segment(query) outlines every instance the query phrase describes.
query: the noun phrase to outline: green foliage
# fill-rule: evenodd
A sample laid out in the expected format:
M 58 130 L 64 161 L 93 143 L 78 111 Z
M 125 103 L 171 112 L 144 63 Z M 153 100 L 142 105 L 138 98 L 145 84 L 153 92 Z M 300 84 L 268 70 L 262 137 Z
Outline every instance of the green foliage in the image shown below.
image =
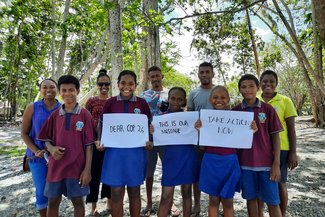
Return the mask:
M 11 157 L 24 156 L 26 148 L 27 147 L 21 146 L 4 146 L 6 147 L 1 147 L 0 150 L 0 155 L 6 155 Z

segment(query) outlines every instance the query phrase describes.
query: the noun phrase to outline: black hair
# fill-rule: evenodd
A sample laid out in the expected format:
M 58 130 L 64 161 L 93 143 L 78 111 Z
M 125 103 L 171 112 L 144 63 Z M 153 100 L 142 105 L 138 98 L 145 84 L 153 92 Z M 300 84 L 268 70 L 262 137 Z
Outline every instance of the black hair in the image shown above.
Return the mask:
M 161 69 L 157 66 L 151 66 L 148 70 L 148 74 L 152 71 L 160 71 L 161 73 Z
M 58 85 L 56 81 L 55 81 L 51 78 L 47 78 L 43 80 L 42 80 L 39 85 L 39 88 L 41 88 L 42 83 L 45 81 L 50 81 L 54 83 L 57 88 L 58 88 Z
M 246 80 L 253 80 L 257 87 L 259 87 L 259 82 L 257 78 L 257 77 L 252 74 L 246 74 L 242 76 L 238 82 L 238 89 L 240 89 L 241 83 Z
M 134 79 L 135 83 L 137 83 L 137 77 L 135 73 L 136 72 L 134 72 L 130 70 L 123 70 L 123 72 L 122 70 L 118 76 L 118 84 L 120 81 L 122 76 L 129 75 L 131 75 Z
M 216 86 L 210 91 L 210 95 L 209 98 L 211 98 L 214 92 L 215 91 L 219 89 L 223 89 L 227 94 L 230 99 L 230 97 L 229 93 L 226 87 L 221 85 L 218 85 Z
M 278 77 L 276 73 L 277 72 L 275 72 L 272 70 L 266 70 L 261 74 L 260 81 L 261 82 L 264 76 L 267 75 L 273 75 L 275 77 L 276 81 L 276 86 L 278 83 Z
M 60 77 L 58 81 L 58 86 L 60 90 L 61 83 L 62 84 L 74 84 L 77 90 L 81 89 L 80 88 L 80 85 L 79 80 L 75 77 L 71 75 L 64 75 Z
M 204 62 L 200 64 L 199 67 L 199 68 L 202 67 L 211 67 L 212 71 L 213 69 L 213 65 L 209 62 Z
M 98 83 L 99 78 L 102 77 L 106 77 L 110 79 L 110 78 L 107 74 L 107 70 L 103 68 L 99 70 L 99 73 L 97 77 L 97 81 L 96 79 L 97 83 Z
M 168 100 L 170 96 L 170 93 L 175 90 L 177 90 L 183 92 L 185 99 L 185 101 L 183 105 L 181 106 L 184 107 L 185 107 L 187 103 L 186 100 L 186 95 L 187 95 L 185 90 L 181 87 L 172 87 L 168 92 Z

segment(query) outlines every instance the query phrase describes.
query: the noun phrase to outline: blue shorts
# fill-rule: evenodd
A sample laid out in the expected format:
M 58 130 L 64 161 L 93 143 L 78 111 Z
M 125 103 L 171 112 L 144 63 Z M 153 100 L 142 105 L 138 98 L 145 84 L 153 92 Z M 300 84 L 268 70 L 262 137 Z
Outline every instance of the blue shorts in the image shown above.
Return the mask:
M 48 197 L 49 199 L 56 198 L 62 195 L 66 196 L 68 198 L 72 198 L 81 197 L 85 196 L 89 194 L 89 186 L 83 187 L 80 186 L 79 181 L 78 179 L 64 179 L 64 180 L 56 182 L 46 182 L 45 190 L 44 191 L 44 195 Z
M 217 196 L 224 199 L 229 199 L 234 197 L 235 191 L 240 192 L 240 177 L 241 171 L 239 165 L 238 159 L 236 154 L 226 155 L 222 155 L 207 153 L 205 153 L 202 161 L 200 174 L 199 185 L 200 190 L 212 196 Z
M 281 177 L 281 181 L 282 183 L 286 183 L 287 181 L 288 165 L 288 163 L 289 151 L 281 150 L 280 155 L 280 165 Z
M 46 162 L 40 162 L 42 161 L 35 162 L 29 161 L 29 167 L 32 175 L 33 181 L 36 191 L 36 201 L 35 206 L 37 210 L 41 210 L 47 208 L 48 204 L 48 198 L 44 196 L 44 192 L 46 181 L 46 179 L 48 168 L 46 164 Z
M 242 197 L 247 200 L 251 200 L 255 199 L 260 198 L 268 205 L 278 205 L 280 204 L 278 188 L 278 182 L 272 181 L 270 179 L 270 172 L 268 171 L 255 171 L 244 169 L 242 169 L 241 183 L 242 191 Z

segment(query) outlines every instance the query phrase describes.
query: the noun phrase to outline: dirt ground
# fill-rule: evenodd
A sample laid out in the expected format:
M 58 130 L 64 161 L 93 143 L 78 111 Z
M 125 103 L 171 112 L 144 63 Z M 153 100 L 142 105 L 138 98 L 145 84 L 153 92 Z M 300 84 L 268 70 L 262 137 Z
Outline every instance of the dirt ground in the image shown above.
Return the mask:
M 312 123 L 308 121 L 309 117 L 299 117 L 296 123 L 298 147 L 297 151 L 300 159 L 298 168 L 293 171 L 289 172 L 288 179 L 289 204 L 288 209 L 289 216 L 296 217 L 325 217 L 325 130 L 314 128 Z M 13 217 L 38 216 L 34 206 L 34 189 L 30 173 L 24 173 L 21 171 L 22 163 L 22 156 L 18 157 L 12 157 L 2 154 L 0 156 L 0 217 Z M 5 146 L 24 146 L 20 138 L 19 128 L 16 126 L 2 126 L 0 129 L 0 150 Z M 247 215 L 245 201 L 241 198 L 240 194 L 236 194 L 234 199 L 235 211 L 235 216 L 241 217 Z M 153 199 L 155 203 L 155 207 L 157 207 L 160 199 L 160 186 L 161 168 L 158 164 L 154 186 Z M 60 211 L 60 216 L 73 216 L 73 209 L 70 201 L 64 198 L 61 204 Z M 202 194 L 201 203 L 202 208 L 201 216 L 207 216 L 208 195 Z M 174 199 L 177 206 L 181 209 L 181 199 L 180 188 L 177 186 Z M 142 201 L 142 206 L 145 207 L 145 191 L 144 186 L 141 187 Z M 98 204 L 100 212 L 105 209 L 105 200 L 100 200 Z M 125 216 L 128 216 L 128 200 L 126 196 L 124 205 L 125 209 Z M 90 210 L 90 206 L 86 205 L 86 213 L 88 214 Z

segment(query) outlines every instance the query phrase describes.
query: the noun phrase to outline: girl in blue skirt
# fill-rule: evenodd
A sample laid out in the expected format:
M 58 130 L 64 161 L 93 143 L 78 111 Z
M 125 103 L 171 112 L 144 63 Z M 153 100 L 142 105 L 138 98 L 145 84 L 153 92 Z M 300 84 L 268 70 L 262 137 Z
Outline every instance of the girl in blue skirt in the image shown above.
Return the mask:
M 162 163 L 162 194 L 158 212 L 158 217 L 167 217 L 171 209 L 173 203 L 173 199 L 174 189 L 176 185 L 181 185 L 181 190 L 183 202 L 183 217 L 190 217 L 191 213 L 191 193 L 192 195 L 191 186 L 192 184 L 198 181 L 198 172 L 199 166 L 193 143 L 188 145 L 166 145 L 165 152 Z M 186 92 L 183 88 L 179 87 L 174 87 L 169 90 L 168 97 L 169 108 L 167 113 L 176 112 L 183 112 L 182 108 L 186 106 Z
M 205 153 L 202 162 L 200 171 L 199 186 L 200 190 L 208 194 L 209 194 L 209 202 L 208 213 L 209 217 L 219 217 L 219 207 L 221 201 L 223 210 L 223 216 L 228 217 L 234 217 L 233 199 L 235 191 L 240 192 L 240 180 L 241 172 L 235 148 L 213 147 L 207 147 L 205 149 Z M 228 110 L 230 98 L 227 89 L 223 86 L 216 86 L 211 91 L 209 100 L 214 109 L 219 110 Z M 194 126 L 199 130 L 202 124 L 199 119 Z M 253 120 L 251 127 L 254 131 L 257 130 L 255 122 Z

